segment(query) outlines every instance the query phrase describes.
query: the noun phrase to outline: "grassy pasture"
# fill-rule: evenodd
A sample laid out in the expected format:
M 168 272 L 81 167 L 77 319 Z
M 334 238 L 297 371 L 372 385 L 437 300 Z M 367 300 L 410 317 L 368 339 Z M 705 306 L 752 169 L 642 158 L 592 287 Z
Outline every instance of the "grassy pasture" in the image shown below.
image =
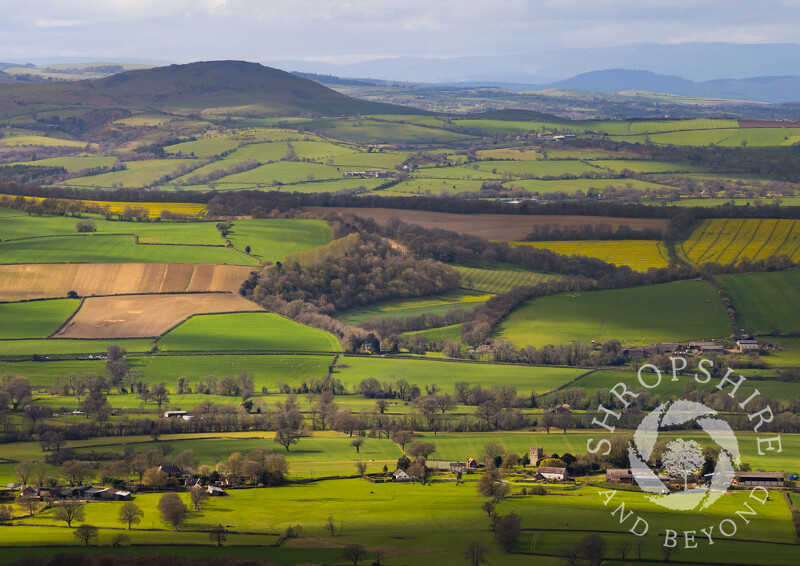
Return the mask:
M 67 172 L 72 173 L 85 169 L 101 167 L 112 167 L 117 159 L 114 157 L 92 156 L 82 156 L 80 157 L 61 157 L 42 159 L 35 161 L 20 162 L 3 164 L 2 166 L 22 165 L 33 166 L 63 167 Z
M 537 148 L 515 147 L 486 150 L 480 150 L 476 151 L 476 156 L 481 159 L 507 159 L 525 161 L 540 160 L 544 157 Z
M 526 245 L 538 248 L 548 249 L 560 254 L 569 255 L 580 255 L 597 258 L 619 266 L 626 265 L 637 271 L 646 271 L 650 268 L 661 268 L 669 266 L 669 255 L 663 243 L 656 240 L 589 240 L 585 241 L 548 241 L 526 242 L 512 242 L 511 245 Z
M 155 159 L 139 161 L 127 162 L 125 170 L 72 179 L 63 182 L 63 185 L 79 187 L 97 187 L 108 188 L 116 185 L 128 188 L 137 187 L 144 187 L 152 184 L 162 177 L 172 173 L 182 165 L 189 164 L 182 160 L 170 159 Z
M 437 179 L 473 179 L 498 180 L 502 178 L 502 173 L 492 173 L 490 168 L 481 168 L 482 163 L 474 163 L 469 165 L 463 165 L 444 167 L 422 167 L 414 171 L 409 177 L 411 179 L 426 178 Z M 508 163 L 512 165 L 519 162 L 491 162 L 494 163 Z M 523 166 L 529 163 L 522 163 Z
M 554 177 L 564 175 L 578 175 L 598 171 L 595 167 L 581 161 L 563 160 L 559 161 L 482 161 L 477 164 L 479 171 L 490 172 L 496 172 L 501 175 L 543 177 Z
M 206 375 L 224 376 L 237 375 L 243 369 L 252 373 L 256 389 L 260 391 L 263 386 L 274 391 L 279 381 L 295 386 L 312 377 L 321 378 L 326 374 L 333 357 L 326 355 L 206 355 L 181 356 L 134 355 L 128 357 L 129 368 L 140 373 L 144 381 L 151 385 L 165 382 L 172 391 L 177 377 L 184 375 L 191 386 Z M 0 362 L 0 374 L 9 373 L 28 376 L 36 387 L 49 387 L 71 372 L 82 373 L 89 370 L 101 374 L 105 372 L 105 362 L 92 360 L 57 360 L 44 362 Z
M 440 295 L 417 298 L 391 300 L 351 309 L 340 314 L 337 318 L 348 324 L 357 325 L 373 318 L 401 318 L 417 316 L 424 314 L 443 314 L 452 308 L 459 307 L 470 310 L 479 307 L 492 296 L 463 290 Z
M 560 275 L 545 274 L 530 271 L 511 265 L 501 265 L 494 267 L 477 267 L 453 266 L 461 275 L 463 288 L 488 293 L 505 293 L 518 286 L 532 286 L 549 280 L 560 279 Z
M 175 183 L 185 184 L 190 183 L 195 178 L 202 177 L 218 171 L 223 171 L 231 167 L 250 160 L 254 160 L 261 163 L 268 162 L 277 161 L 284 157 L 289 147 L 284 142 L 264 142 L 245 145 L 240 147 L 224 157 L 213 162 L 198 168 L 176 179 Z
M 612 370 L 603 370 L 590 373 L 576 381 L 574 386 L 586 389 L 587 394 L 590 398 L 598 389 L 609 389 L 621 382 L 625 383 L 629 389 L 634 391 L 643 388 L 638 380 L 636 371 Z M 762 397 L 786 403 L 800 395 L 800 383 L 783 382 L 772 379 L 759 379 L 744 382 L 738 390 L 736 396 L 741 399 L 745 399 L 757 389 Z M 692 375 L 678 376 L 677 381 L 673 381 L 671 374 L 665 373 L 663 378 L 658 387 L 652 390 L 652 394 L 658 394 L 662 400 L 667 400 L 674 396 L 679 398 L 685 396 L 688 386 L 711 391 L 715 390 L 720 380 L 713 380 L 707 384 L 698 384 Z M 653 375 L 644 377 L 646 382 L 652 384 L 657 378 Z M 592 401 L 591 407 L 596 410 L 597 404 Z
M 323 141 L 295 141 L 292 145 L 298 158 L 303 159 L 323 160 L 340 156 L 350 155 L 353 151 L 353 147 L 346 146 Z
M 493 384 L 514 385 L 522 396 L 534 391 L 538 394 L 554 390 L 587 371 L 579 368 L 539 367 L 517 365 L 477 363 L 416 359 L 359 357 L 347 356 L 339 360 L 334 375 L 345 383 L 358 384 L 363 378 L 374 377 L 382 382 L 388 379 L 404 378 L 411 384 L 423 384 L 436 383 L 444 392 L 452 393 L 455 382 L 462 381 L 489 387 Z
M 378 193 L 383 196 L 425 194 L 430 193 L 434 194 L 462 192 L 474 192 L 480 190 L 484 181 L 479 179 L 451 179 L 435 178 L 415 177 L 400 182 L 387 189 L 382 190 Z
M 644 345 L 657 342 L 670 342 L 726 336 L 730 333 L 728 320 L 718 294 L 710 283 L 696 281 L 683 281 L 671 283 L 621 289 L 560 294 L 532 299 L 516 309 L 499 324 L 495 336 L 512 340 L 519 348 L 526 345 L 565 344 L 575 341 L 587 343 L 593 340 L 602 341 L 615 338 L 627 344 Z
M 619 189 L 631 188 L 636 189 L 662 189 L 666 186 L 636 179 L 582 179 L 556 180 L 524 179 L 517 179 L 505 183 L 505 187 L 518 186 L 530 191 L 542 194 L 561 192 L 572 194 L 579 189 L 585 193 L 592 189 L 599 191 L 613 187 Z
M 220 136 L 195 140 L 164 147 L 164 152 L 171 154 L 176 154 L 181 153 L 185 155 L 193 154 L 199 158 L 205 158 L 220 154 L 238 147 L 239 143 L 237 141 Z
M 397 143 L 401 142 L 418 143 L 436 143 L 469 140 L 473 138 L 466 135 L 439 129 L 410 124 L 392 123 L 365 119 L 336 119 L 322 120 L 309 124 L 308 128 L 322 133 L 327 136 L 350 142 L 362 144 L 371 144 L 377 140 L 381 143 Z
M 243 252 L 247 246 L 251 246 L 251 253 L 262 261 L 283 261 L 287 255 L 312 249 L 328 243 L 332 238 L 332 230 L 329 224 L 322 220 L 290 219 L 256 219 L 252 220 L 236 220 L 233 224 L 233 228 L 228 237 L 235 248 Z
M 743 219 L 737 220 L 714 219 L 705 221 L 693 231 L 691 235 L 680 248 L 688 260 L 697 265 L 708 262 L 727 263 L 735 263 L 746 258 L 756 260 L 772 256 L 785 255 L 796 261 L 800 256 L 800 222 L 796 220 L 758 219 Z
M 718 276 L 727 291 L 735 310 L 738 324 L 742 327 L 753 327 L 758 333 L 770 333 L 774 323 L 782 333 L 800 332 L 800 270 L 795 269 L 787 271 L 766 273 L 750 273 Z
M 279 188 L 283 192 L 317 193 L 332 192 L 337 192 L 341 190 L 354 190 L 363 187 L 371 191 L 385 182 L 385 179 L 369 178 L 370 179 L 358 178 L 334 179 L 310 182 L 309 181 L 285 185 Z M 275 190 L 271 186 L 268 190 Z
M 0 355 L 7 356 L 59 355 L 82 355 L 97 354 L 106 352 L 109 346 L 116 344 L 122 346 L 129 352 L 148 352 L 152 345 L 152 340 L 146 339 L 120 340 L 82 340 L 60 339 L 31 339 L 29 340 L 0 340 Z
M 0 140 L 0 145 L 8 147 L 40 146 L 45 147 L 73 147 L 82 148 L 88 145 L 86 142 L 35 135 L 22 135 L 10 137 Z
M 79 301 L 75 299 L 56 299 L 58 300 L 37 301 L 25 303 L 12 303 L 0 304 L 0 318 L 3 322 L 0 326 L 0 339 L 33 338 L 44 338 L 56 331 L 61 325 L 78 307 Z
M 461 341 L 461 324 L 457 324 L 438 328 L 434 328 L 406 333 L 404 334 L 413 335 L 419 335 L 424 337 L 427 341 L 432 342 L 444 340 L 449 340 L 458 343 Z
M 100 236 L 59 236 L 0 242 L 0 264 L 19 263 L 30 263 L 32 259 L 37 263 L 61 263 L 65 262 L 116 263 L 143 262 L 166 263 L 210 263 L 236 265 L 257 265 L 258 261 L 232 248 L 205 246 L 150 245 L 136 245 L 133 236 L 98 235 Z
M 683 172 L 704 172 L 704 168 L 690 164 L 682 163 L 663 162 L 646 160 L 596 160 L 591 162 L 597 166 L 602 167 L 617 172 L 627 169 L 639 173 L 660 173 Z
M 334 164 L 344 170 L 381 169 L 392 169 L 404 161 L 408 156 L 408 154 L 397 152 L 390 152 L 386 151 L 382 152 L 352 152 L 332 157 Z
M 326 352 L 341 351 L 341 344 L 334 336 L 321 330 L 300 324 L 271 313 L 241 313 L 237 314 L 203 315 L 193 317 L 170 332 L 158 342 L 159 349 L 166 351 L 246 351 L 250 350 L 265 351 L 303 352 L 322 351 Z
M 294 161 L 279 161 L 279 162 L 263 165 L 251 170 L 223 177 L 219 182 L 224 183 L 250 183 L 271 184 L 276 180 L 282 183 L 294 183 L 316 179 L 336 179 L 342 177 L 335 167 L 313 163 Z

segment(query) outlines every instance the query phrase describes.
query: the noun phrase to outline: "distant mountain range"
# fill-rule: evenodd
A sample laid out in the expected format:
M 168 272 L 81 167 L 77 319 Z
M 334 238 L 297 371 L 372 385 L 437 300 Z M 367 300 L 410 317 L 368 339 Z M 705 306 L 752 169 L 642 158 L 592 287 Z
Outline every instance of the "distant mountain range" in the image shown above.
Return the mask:
M 683 95 L 771 102 L 800 101 L 800 44 L 685 43 L 673 45 L 641 44 L 595 49 L 564 49 L 529 55 L 471 57 L 440 59 L 406 57 L 373 60 L 347 65 L 340 65 L 311 61 L 275 61 L 270 65 L 292 71 L 365 79 L 471 86 L 498 86 L 504 88 L 533 90 L 551 88 L 611 93 L 629 90 L 639 90 Z
M 449 83 L 483 81 L 529 84 L 542 84 L 554 82 L 592 71 L 612 69 L 633 69 L 650 71 L 657 74 L 676 75 L 694 81 L 705 81 L 717 79 L 741 79 L 759 76 L 781 76 L 800 75 L 800 44 L 683 43 L 670 45 L 656 44 L 637 44 L 591 49 L 565 49 L 518 55 L 445 58 L 402 57 L 377 59 L 346 65 L 339 65 L 315 61 L 286 60 L 267 62 L 271 66 L 287 70 L 333 75 L 341 77 L 359 77 L 410 82 Z
M 508 90 L 531 91 L 562 90 L 609 94 L 635 92 L 668 94 L 690 97 L 743 101 L 779 103 L 800 101 L 800 76 L 757 77 L 744 79 L 724 79 L 696 82 L 674 75 L 661 75 L 648 71 L 620 69 L 612 69 L 584 73 L 565 80 L 541 84 L 524 84 L 493 81 L 480 81 L 448 83 L 447 86 L 471 88 L 494 86 Z M 381 86 L 392 85 L 391 80 L 347 78 L 311 73 L 296 72 L 292 73 L 331 86 Z

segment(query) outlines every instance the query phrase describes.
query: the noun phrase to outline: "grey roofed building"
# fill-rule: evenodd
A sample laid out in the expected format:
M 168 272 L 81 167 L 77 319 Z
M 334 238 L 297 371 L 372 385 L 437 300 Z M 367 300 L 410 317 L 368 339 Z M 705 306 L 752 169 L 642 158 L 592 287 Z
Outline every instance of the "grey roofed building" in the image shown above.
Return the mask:
M 738 472 L 736 475 L 736 481 L 739 486 L 785 487 L 784 473 L 780 472 Z

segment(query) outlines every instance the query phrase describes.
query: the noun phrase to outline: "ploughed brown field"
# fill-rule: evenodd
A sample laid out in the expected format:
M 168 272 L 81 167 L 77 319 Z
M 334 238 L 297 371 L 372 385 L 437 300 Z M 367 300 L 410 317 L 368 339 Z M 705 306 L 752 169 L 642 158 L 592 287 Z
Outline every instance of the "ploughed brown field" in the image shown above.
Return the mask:
M 87 298 L 72 319 L 53 336 L 61 338 L 141 338 L 158 336 L 180 323 L 192 315 L 201 314 L 254 311 L 262 310 L 258 305 L 233 293 L 209 293 L 207 294 L 131 295 L 111 297 L 93 297 Z
M 787 121 L 765 120 L 746 120 L 740 119 L 738 122 L 740 128 L 800 128 L 800 121 L 793 121 L 785 120 Z
M 235 292 L 254 268 L 246 266 L 195 264 L 139 263 L 109 263 L 105 264 L 44 264 L 0 265 L 0 301 L 16 301 L 30 299 L 64 297 L 71 289 L 81 296 L 144 293 L 173 293 L 189 291 L 222 291 Z
M 549 225 L 565 227 L 593 225 L 609 225 L 615 229 L 621 226 L 628 226 L 633 229 L 652 228 L 666 230 L 669 220 L 662 219 L 624 218 L 593 216 L 551 215 L 462 214 L 383 208 L 329 207 L 304 207 L 309 211 L 322 214 L 329 212 L 352 214 L 365 218 L 371 218 L 380 223 L 386 223 L 393 217 L 399 218 L 405 222 L 420 225 L 426 228 L 438 228 L 481 237 L 489 240 L 510 241 L 522 239 L 532 232 L 534 226 Z

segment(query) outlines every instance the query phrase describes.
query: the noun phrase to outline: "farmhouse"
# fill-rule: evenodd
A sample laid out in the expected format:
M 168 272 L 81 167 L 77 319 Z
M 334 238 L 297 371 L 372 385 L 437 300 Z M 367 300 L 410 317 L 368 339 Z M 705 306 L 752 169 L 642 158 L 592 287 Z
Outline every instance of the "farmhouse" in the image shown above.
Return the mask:
M 759 344 L 757 340 L 753 339 L 744 339 L 737 341 L 737 345 L 740 352 L 751 351 L 757 351 L 759 348 Z
M 159 472 L 167 474 L 168 477 L 173 477 L 177 478 L 183 476 L 185 472 L 182 471 L 179 467 L 172 465 L 164 465 L 158 467 Z
M 221 496 L 225 496 L 226 492 L 221 488 L 216 486 L 208 486 L 206 490 L 209 496 L 216 497 Z
M 606 482 L 611 483 L 625 484 L 628 485 L 633 484 L 634 477 L 630 469 L 608 469 L 606 472 Z
M 460 472 L 463 473 L 467 471 L 467 464 L 460 462 L 450 462 L 449 465 L 450 473 L 456 473 Z
M 556 467 L 539 467 L 537 473 L 536 478 L 542 480 L 540 479 L 555 481 L 561 481 L 569 479 L 569 474 L 566 468 Z
M 740 486 L 748 486 L 753 487 L 757 486 L 768 487 L 785 487 L 784 474 L 780 472 L 740 472 L 736 474 L 736 483 Z
M 395 481 L 409 481 L 414 478 L 405 471 L 401 469 L 398 469 L 392 474 Z

